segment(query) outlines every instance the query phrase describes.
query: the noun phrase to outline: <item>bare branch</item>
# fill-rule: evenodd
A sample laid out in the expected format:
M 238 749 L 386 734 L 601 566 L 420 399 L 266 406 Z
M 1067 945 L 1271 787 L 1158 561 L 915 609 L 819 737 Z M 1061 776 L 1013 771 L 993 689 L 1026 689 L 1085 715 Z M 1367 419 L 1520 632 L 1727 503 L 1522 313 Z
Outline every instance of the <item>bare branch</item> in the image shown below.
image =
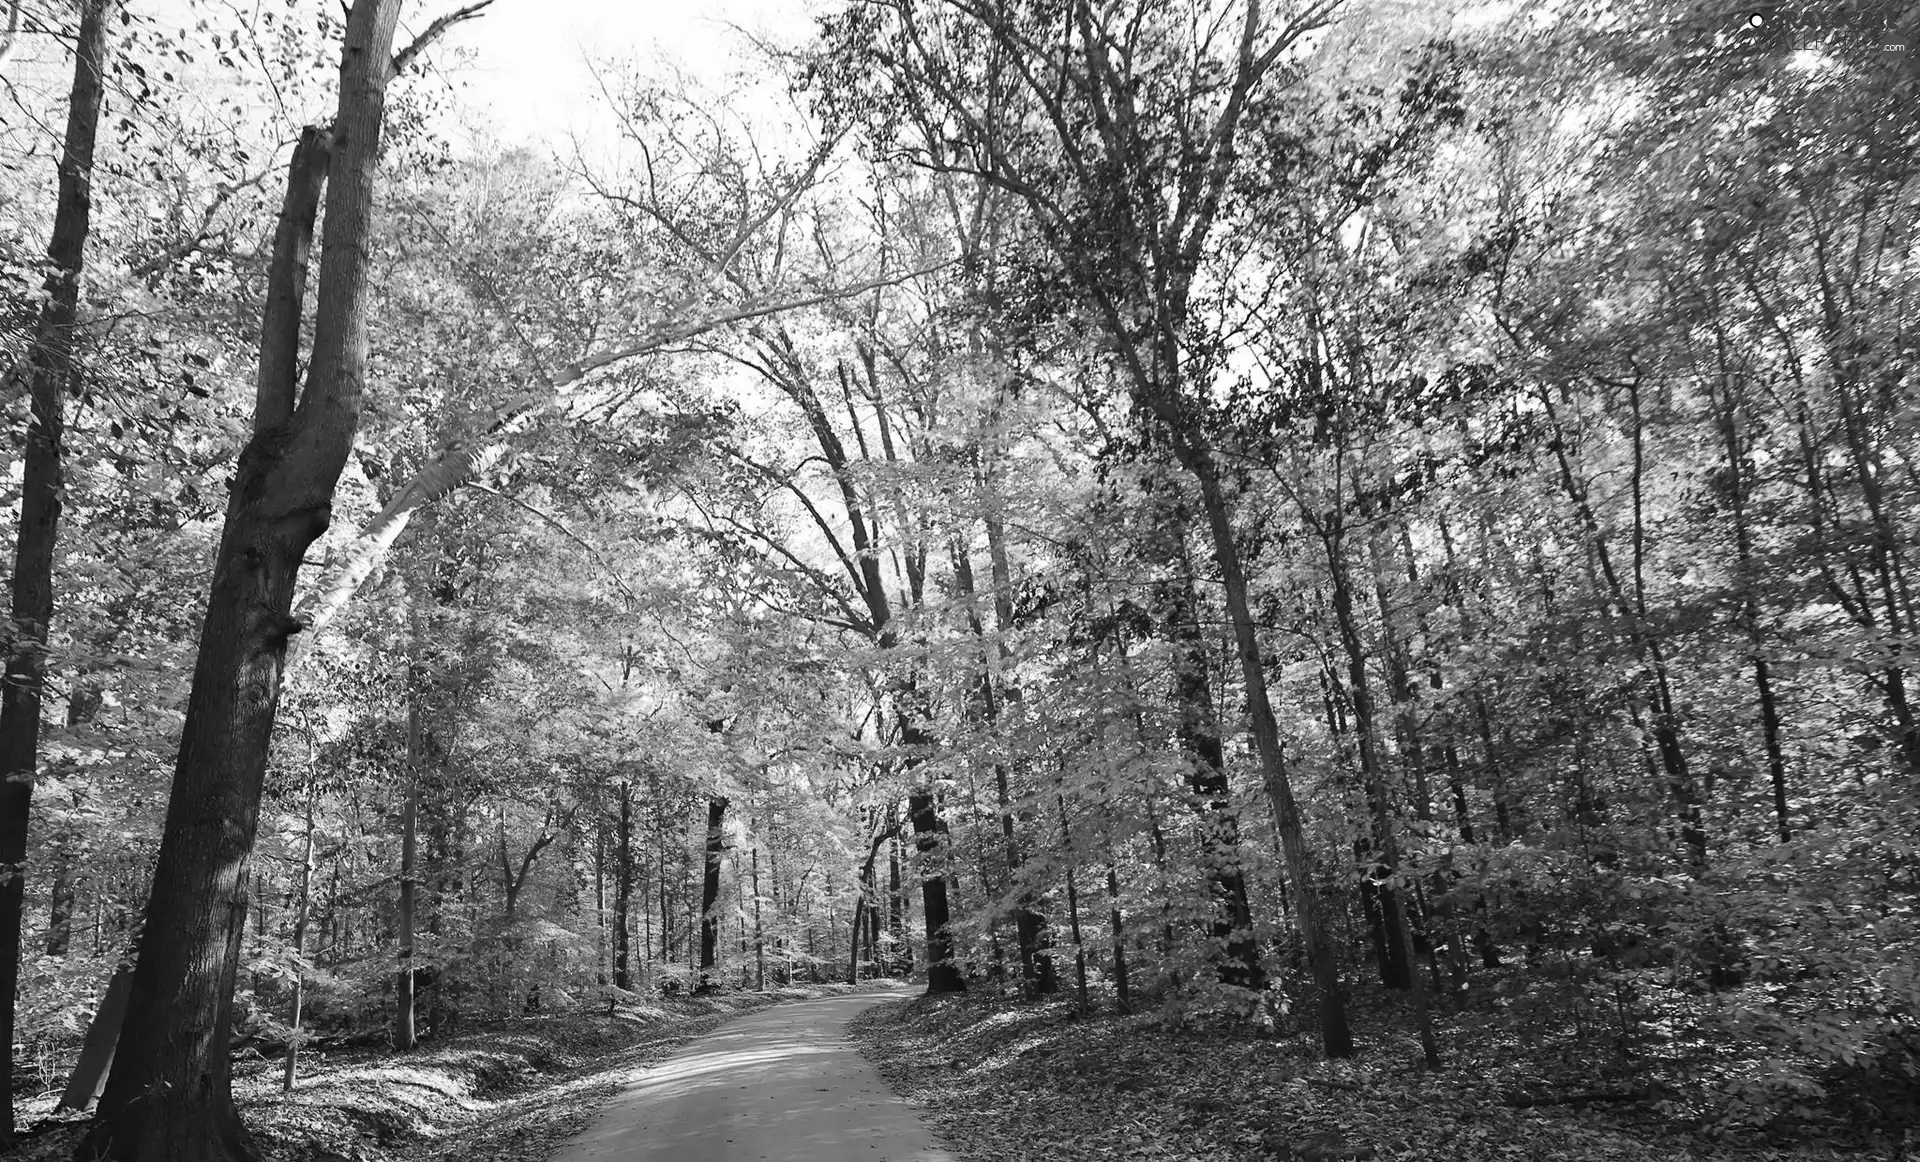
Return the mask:
M 407 46 L 393 56 L 390 67 L 389 78 L 397 78 L 405 72 L 423 52 L 455 25 L 475 17 L 492 4 L 494 0 L 476 0 L 476 2 L 437 18 Z

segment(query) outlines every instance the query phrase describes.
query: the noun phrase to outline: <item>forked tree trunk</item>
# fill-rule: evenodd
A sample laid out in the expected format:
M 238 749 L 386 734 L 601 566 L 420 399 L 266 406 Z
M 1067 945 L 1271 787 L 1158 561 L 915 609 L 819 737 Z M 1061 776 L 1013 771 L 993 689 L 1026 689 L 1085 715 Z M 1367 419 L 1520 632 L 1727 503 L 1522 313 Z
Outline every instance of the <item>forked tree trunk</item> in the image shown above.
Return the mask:
M 11 599 L 14 638 L 0 692 L 0 1146 L 12 1140 L 15 1003 L 21 947 L 30 804 L 36 773 L 48 630 L 53 611 L 52 572 L 62 500 L 64 400 L 77 369 L 75 355 L 79 284 L 90 227 L 90 189 L 95 141 L 103 100 L 108 24 L 119 0 L 86 0 L 82 7 L 64 145 L 58 169 L 58 192 L 43 304 L 26 358 L 30 416 L 25 449 Z
M 104 1096 L 80 1155 L 122 1162 L 221 1162 L 258 1156 L 233 1103 L 229 1060 L 231 1003 L 247 903 L 247 877 L 288 638 L 301 627 L 289 614 L 304 552 L 328 525 L 333 494 L 357 429 L 365 374 L 369 233 L 386 86 L 393 73 L 392 40 L 401 0 L 357 0 L 347 17 L 337 116 L 330 131 L 308 129 L 296 148 L 269 277 L 253 433 L 239 459 L 214 568 L 172 790 L 146 914 L 128 1016 Z M 319 265 L 318 304 L 305 392 L 297 392 L 301 308 L 311 231 L 323 179 L 330 185 Z

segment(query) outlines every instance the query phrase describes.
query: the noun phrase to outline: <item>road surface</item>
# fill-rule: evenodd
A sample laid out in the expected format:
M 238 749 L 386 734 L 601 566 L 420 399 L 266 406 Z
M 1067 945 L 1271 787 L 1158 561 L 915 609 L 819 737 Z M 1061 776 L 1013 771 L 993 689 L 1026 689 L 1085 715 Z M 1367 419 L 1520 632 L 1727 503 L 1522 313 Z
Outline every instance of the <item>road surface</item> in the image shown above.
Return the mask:
M 728 1022 L 674 1056 L 638 1073 L 633 1084 L 605 1106 L 592 1124 L 554 1156 L 551 1162 L 955 1162 L 938 1146 L 915 1112 L 895 1095 L 846 1038 L 847 1021 L 875 1003 L 913 995 L 905 990 L 886 990 L 778 1005 Z

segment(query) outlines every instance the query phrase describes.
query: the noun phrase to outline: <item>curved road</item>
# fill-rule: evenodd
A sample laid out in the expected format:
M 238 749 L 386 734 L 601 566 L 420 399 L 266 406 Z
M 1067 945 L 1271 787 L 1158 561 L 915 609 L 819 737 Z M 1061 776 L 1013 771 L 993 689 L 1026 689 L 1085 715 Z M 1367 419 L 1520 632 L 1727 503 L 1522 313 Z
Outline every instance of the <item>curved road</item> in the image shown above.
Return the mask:
M 897 1098 L 846 1038 L 846 1022 L 872 1004 L 913 995 L 905 990 L 888 990 L 777 1005 L 730 1021 L 674 1056 L 638 1073 L 632 1085 L 606 1105 L 591 1125 L 553 1157 L 554 1162 L 956 1162 L 939 1147 L 913 1110 Z

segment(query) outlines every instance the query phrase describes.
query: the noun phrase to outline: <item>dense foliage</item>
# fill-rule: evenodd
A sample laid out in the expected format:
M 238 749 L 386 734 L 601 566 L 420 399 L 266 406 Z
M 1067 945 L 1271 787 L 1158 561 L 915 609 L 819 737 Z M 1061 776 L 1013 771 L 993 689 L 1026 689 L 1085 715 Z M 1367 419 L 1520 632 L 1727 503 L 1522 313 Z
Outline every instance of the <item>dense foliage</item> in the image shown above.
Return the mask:
M 405 69 L 392 81 L 370 225 L 366 389 L 328 532 L 307 552 L 250 872 L 231 1035 L 237 1046 L 278 1056 L 311 1039 L 413 1043 L 486 1019 L 633 1004 L 642 997 L 886 975 L 1300 1037 L 1331 1055 L 1417 1052 L 1428 1065 L 1587 1061 L 1608 1088 L 1715 1131 L 1835 1127 L 1897 1143 L 1920 1115 L 1920 726 L 1913 557 L 1920 504 L 1920 16 L 1895 4 L 1526 3 L 868 0 L 825 17 L 813 42 L 759 55 L 721 89 L 623 62 L 602 69 L 610 129 L 590 148 L 501 144 L 463 119 L 457 86 Z M 51 1105 L 117 964 L 133 955 L 153 881 L 227 489 L 253 427 L 281 188 L 301 124 L 325 120 L 343 30 L 337 6 L 296 0 L 251 11 L 201 3 L 115 17 L 64 412 L 51 622 L 14 621 L 8 681 L 45 681 L 27 836 L 12 1088 L 20 1110 Z M 60 133 L 82 4 L 27 0 L 0 111 L 0 325 L 10 502 L 28 514 L 31 381 L 45 367 Z

